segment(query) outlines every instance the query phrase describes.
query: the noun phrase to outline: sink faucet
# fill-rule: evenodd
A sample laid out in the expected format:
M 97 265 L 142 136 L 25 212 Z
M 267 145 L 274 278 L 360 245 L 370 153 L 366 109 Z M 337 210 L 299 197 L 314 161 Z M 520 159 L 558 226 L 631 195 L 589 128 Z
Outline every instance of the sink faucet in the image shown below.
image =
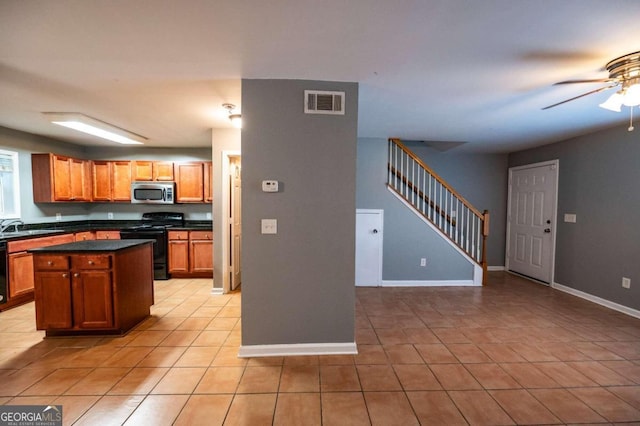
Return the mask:
M 21 220 L 17 219 L 8 219 L 0 222 L 0 232 L 6 232 L 9 228 L 13 227 L 15 232 L 16 232 L 20 229 L 17 228 L 21 225 L 25 225 L 24 224 Z

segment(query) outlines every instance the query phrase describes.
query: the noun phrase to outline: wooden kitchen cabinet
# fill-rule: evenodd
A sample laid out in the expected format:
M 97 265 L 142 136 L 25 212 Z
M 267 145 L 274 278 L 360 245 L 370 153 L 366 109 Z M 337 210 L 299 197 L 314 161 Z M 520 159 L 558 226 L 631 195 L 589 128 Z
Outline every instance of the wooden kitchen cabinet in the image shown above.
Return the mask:
M 189 274 L 189 244 L 188 231 L 168 231 L 168 273 L 179 273 Z
M 204 203 L 212 203 L 213 199 L 213 181 L 212 183 L 213 175 L 213 167 L 212 162 L 205 162 L 204 165 Z
M 94 240 L 96 239 L 96 233 L 93 231 L 81 231 L 83 232 L 78 232 L 74 233 L 74 237 L 75 241 L 79 241 Z
M 48 153 L 39 154 L 32 154 L 33 202 L 91 201 L 91 185 L 90 162 L 84 160 Z
M 37 250 L 33 251 L 34 260 L 36 329 L 47 331 L 47 336 L 123 333 L 149 315 L 149 308 L 153 303 L 153 263 L 152 244 L 145 243 L 122 249 L 112 249 L 106 250 L 82 244 L 96 244 L 93 242 L 77 242 L 73 246 L 79 245 L 78 251 L 69 248 L 46 251 Z M 87 252 L 81 247 L 92 247 Z
M 189 244 L 190 272 L 195 273 L 208 273 L 212 274 L 213 270 L 213 247 L 212 232 L 204 231 L 190 231 L 189 240 Z
M 200 203 L 204 202 L 204 166 L 202 162 L 187 162 L 183 163 L 174 163 L 174 170 L 176 182 L 176 203 Z
M 34 282 L 34 270 L 32 254 L 26 251 L 33 248 L 50 246 L 74 241 L 74 234 L 66 234 L 12 241 L 7 242 L 8 296 L 7 304 L 2 308 L 6 308 L 33 300 Z
M 102 201 L 106 202 L 117 201 L 121 201 L 126 202 L 130 201 L 131 189 L 131 165 L 130 161 L 91 161 L 92 175 L 92 197 L 93 201 Z
M 97 230 L 99 231 L 95 231 L 95 239 L 98 240 L 119 240 L 120 238 L 120 231 L 118 230 Z
M 137 160 L 132 162 L 132 181 L 173 181 L 174 179 L 173 162 L 161 161 L 155 161 Z
M 213 273 L 213 240 L 211 231 L 169 231 L 168 242 L 169 240 L 169 273 L 178 277 L 212 277 Z

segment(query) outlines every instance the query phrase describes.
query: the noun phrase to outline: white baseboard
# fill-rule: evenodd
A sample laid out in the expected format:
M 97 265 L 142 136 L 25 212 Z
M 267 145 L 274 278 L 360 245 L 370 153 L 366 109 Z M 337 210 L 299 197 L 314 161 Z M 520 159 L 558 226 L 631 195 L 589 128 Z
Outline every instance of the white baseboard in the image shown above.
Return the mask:
M 408 280 L 383 280 L 381 287 L 431 287 L 454 286 L 481 286 L 472 280 L 424 280 L 420 281 Z
M 263 345 L 246 345 L 240 346 L 238 358 L 259 357 L 286 356 L 307 355 L 354 355 L 358 354 L 356 342 L 350 342 L 348 343 L 322 343 L 300 344 L 285 344 Z
M 555 289 L 565 292 L 572 295 L 592 302 L 611 309 L 628 315 L 636 318 L 640 318 L 640 311 L 599 297 L 576 289 L 553 282 L 551 286 Z
M 213 287 L 211 291 L 211 294 L 214 295 L 222 295 L 224 293 L 223 288 L 215 287 Z
M 488 266 L 487 269 L 487 271 L 505 271 L 505 266 Z

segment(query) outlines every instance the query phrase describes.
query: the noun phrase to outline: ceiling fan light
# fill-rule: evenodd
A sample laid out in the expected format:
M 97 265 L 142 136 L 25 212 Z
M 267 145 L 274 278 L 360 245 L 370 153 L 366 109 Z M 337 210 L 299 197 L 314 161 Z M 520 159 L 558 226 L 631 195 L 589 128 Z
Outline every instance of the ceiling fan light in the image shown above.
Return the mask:
M 621 108 L 624 99 L 624 95 L 619 91 L 610 96 L 607 100 L 599 105 L 602 108 L 612 111 L 617 112 L 621 112 Z
M 636 83 L 628 87 L 625 92 L 623 101 L 623 105 L 632 107 L 635 106 L 640 105 L 640 83 Z

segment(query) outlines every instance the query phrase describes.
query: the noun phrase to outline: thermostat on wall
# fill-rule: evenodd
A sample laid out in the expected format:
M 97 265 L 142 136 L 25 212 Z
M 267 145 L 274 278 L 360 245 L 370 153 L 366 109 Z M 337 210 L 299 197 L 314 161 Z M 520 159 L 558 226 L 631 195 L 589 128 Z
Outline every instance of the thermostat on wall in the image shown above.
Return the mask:
M 274 180 L 265 180 L 263 181 L 262 182 L 262 191 L 265 192 L 278 192 L 278 181 Z

